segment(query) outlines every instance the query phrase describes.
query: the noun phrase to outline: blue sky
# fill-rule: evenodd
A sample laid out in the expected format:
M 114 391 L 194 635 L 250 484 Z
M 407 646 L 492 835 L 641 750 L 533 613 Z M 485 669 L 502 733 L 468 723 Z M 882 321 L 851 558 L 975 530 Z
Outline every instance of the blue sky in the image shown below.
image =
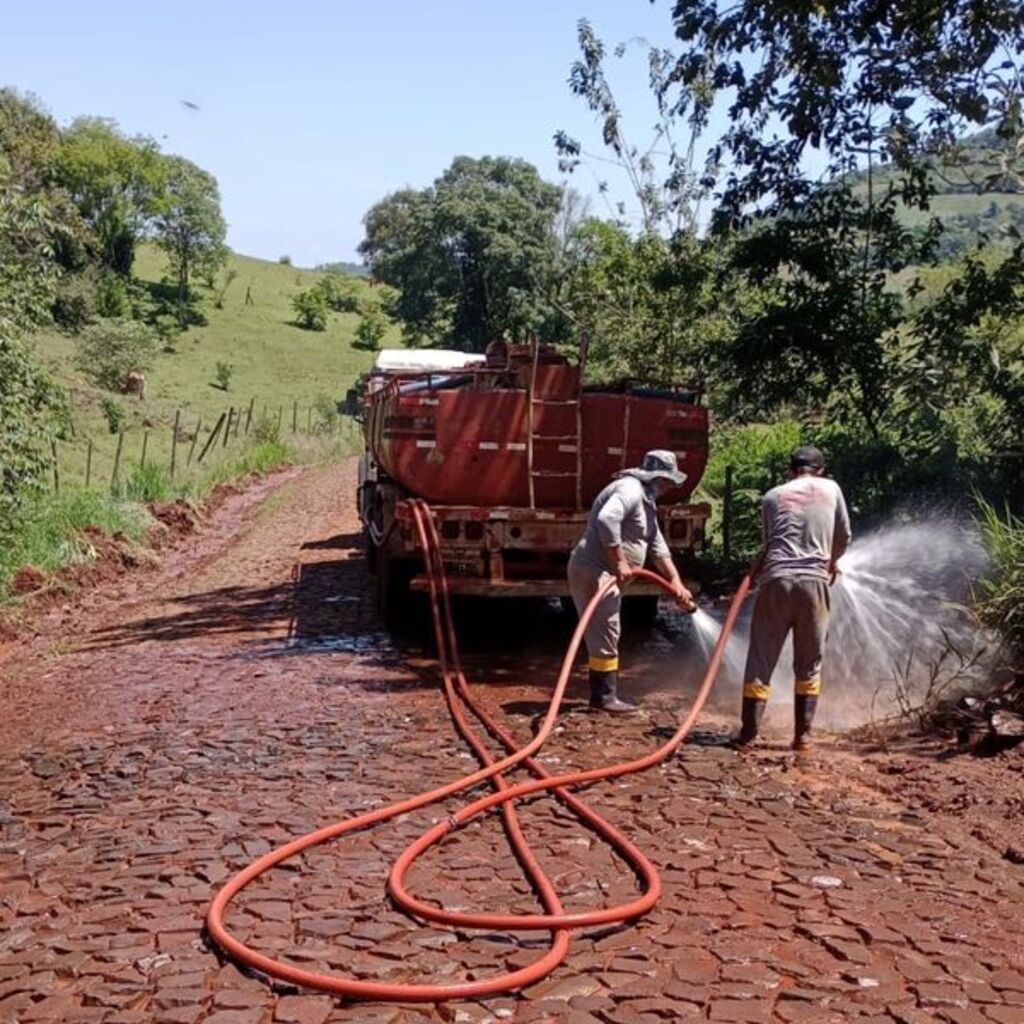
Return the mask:
M 0 83 L 35 93 L 61 124 L 82 113 L 113 117 L 127 132 L 152 135 L 165 150 L 186 156 L 216 174 L 234 250 L 271 259 L 287 253 L 300 265 L 355 257 L 364 212 L 396 187 L 428 185 L 456 155 L 506 154 L 530 159 L 550 181 L 561 181 L 551 135 L 563 127 L 600 152 L 598 126 L 581 101 L 572 96 L 565 81 L 576 54 L 576 20 L 586 16 L 609 47 L 638 35 L 665 46 L 672 41 L 668 0 L 421 0 L 319 0 L 149 3 L 121 0 L 40 0 L 6 6 L 0 38 Z M 645 59 L 639 47 L 631 58 L 612 62 L 619 99 L 638 142 L 647 142 L 655 111 L 647 87 Z M 572 176 L 576 188 L 595 193 L 597 176 L 609 176 L 617 198 L 629 195 L 613 169 L 597 164 Z M 594 213 L 608 213 L 595 198 Z

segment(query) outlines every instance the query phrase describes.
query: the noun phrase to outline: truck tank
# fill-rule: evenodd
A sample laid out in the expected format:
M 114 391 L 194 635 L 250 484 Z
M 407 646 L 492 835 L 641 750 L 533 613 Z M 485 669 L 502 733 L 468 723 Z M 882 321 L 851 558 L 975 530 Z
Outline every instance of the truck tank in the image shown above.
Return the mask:
M 699 387 L 680 386 L 657 389 L 629 385 L 584 385 L 586 346 L 575 364 L 548 346 L 492 346 L 486 357 L 436 350 L 382 351 L 367 383 L 363 407 L 366 448 L 361 466 L 360 511 L 369 534 L 371 560 L 380 574 L 399 577 L 382 585 L 418 588 L 415 548 L 403 501 L 411 496 L 427 500 L 437 517 L 452 590 L 485 596 L 566 595 L 565 564 L 595 496 L 619 470 L 640 464 L 646 451 L 658 447 L 674 451 L 687 481 L 660 499 L 659 511 L 665 536 L 676 556 L 693 555 L 702 543 L 708 507 L 688 501 L 704 472 L 708 451 L 708 418 Z

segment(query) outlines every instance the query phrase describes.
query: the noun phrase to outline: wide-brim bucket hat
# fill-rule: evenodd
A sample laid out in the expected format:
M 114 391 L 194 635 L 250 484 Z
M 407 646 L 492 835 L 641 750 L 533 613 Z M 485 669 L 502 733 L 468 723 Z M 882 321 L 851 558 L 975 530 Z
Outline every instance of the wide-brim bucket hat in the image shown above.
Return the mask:
M 681 486 L 687 478 L 686 474 L 679 470 L 675 453 L 667 450 L 651 450 L 646 453 L 641 466 L 624 470 L 620 475 L 627 475 L 635 477 L 645 483 L 660 479 L 668 480 L 675 486 Z

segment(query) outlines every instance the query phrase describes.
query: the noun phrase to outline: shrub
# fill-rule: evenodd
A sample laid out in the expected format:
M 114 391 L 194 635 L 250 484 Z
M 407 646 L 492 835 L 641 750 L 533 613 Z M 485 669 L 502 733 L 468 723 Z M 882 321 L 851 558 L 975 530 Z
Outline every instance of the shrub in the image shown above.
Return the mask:
M 61 405 L 59 392 L 50 378 L 35 365 L 23 343 L 4 333 L 0 321 L 0 534 L 30 487 L 38 481 L 49 465 L 49 455 L 46 444 L 52 434 L 55 418 Z M 0 549 L 6 543 L 0 539 Z
M 380 343 L 387 332 L 389 322 L 382 312 L 376 309 L 370 309 L 361 318 L 356 328 L 355 337 L 357 346 L 364 349 L 375 351 L 380 348 Z
M 985 545 L 991 559 L 991 570 L 975 586 L 973 595 L 976 612 L 983 623 L 999 631 L 1018 656 L 1024 655 L 1024 518 L 1014 515 L 1007 507 L 1001 515 L 992 505 L 980 499 L 980 524 Z
M 276 418 L 268 415 L 263 415 L 257 421 L 254 426 L 253 435 L 255 440 L 258 444 L 271 443 L 278 443 L 280 436 L 280 426 Z
M 298 326 L 308 330 L 322 331 L 326 329 L 328 314 L 328 305 L 322 292 L 315 287 L 306 290 L 293 297 L 292 304 Z
M 156 501 L 167 501 L 174 496 L 174 488 L 168 472 L 161 465 L 151 462 L 145 465 L 135 465 L 128 477 L 119 484 L 118 495 L 125 500 L 146 503 Z
M 725 494 L 726 466 L 733 466 L 733 487 L 731 533 L 732 553 L 741 558 L 752 556 L 761 546 L 761 499 L 765 491 L 783 481 L 790 454 L 803 440 L 800 425 L 787 419 L 776 424 L 718 428 L 710 442 L 710 459 L 700 487 L 710 498 L 722 500 Z M 716 502 L 711 528 L 716 533 L 720 531 L 722 507 Z
M 107 274 L 101 280 L 97 289 L 95 304 L 96 313 L 102 317 L 113 319 L 132 317 L 132 304 L 128 289 L 123 279 L 115 274 Z
M 336 312 L 343 313 L 357 313 L 362 311 L 359 287 L 355 281 L 338 273 L 330 273 L 321 278 L 316 287 L 322 292 L 329 307 Z
M 216 364 L 216 374 L 217 386 L 224 391 L 228 391 L 233 374 L 233 365 L 219 360 Z
M 113 391 L 122 391 L 129 373 L 148 371 L 160 346 L 159 338 L 152 329 L 136 321 L 110 320 L 92 325 L 84 330 L 78 340 L 77 366 L 97 385 Z
M 317 431 L 325 430 L 329 432 L 334 430 L 340 417 L 338 410 L 337 403 L 326 395 L 320 393 L 314 400 L 313 405 L 317 421 L 316 427 Z
M 51 314 L 56 324 L 65 331 L 77 334 L 92 320 L 95 311 L 97 298 L 97 288 L 94 280 L 85 274 L 76 274 L 67 277 L 59 283 Z
M 126 416 L 123 408 L 119 402 L 109 396 L 103 396 L 100 401 L 100 407 L 105 419 L 107 423 L 108 429 L 111 434 L 116 434 L 123 429 Z
M 282 265 L 288 266 L 292 266 L 292 258 L 286 254 L 282 255 L 278 258 L 278 263 Z

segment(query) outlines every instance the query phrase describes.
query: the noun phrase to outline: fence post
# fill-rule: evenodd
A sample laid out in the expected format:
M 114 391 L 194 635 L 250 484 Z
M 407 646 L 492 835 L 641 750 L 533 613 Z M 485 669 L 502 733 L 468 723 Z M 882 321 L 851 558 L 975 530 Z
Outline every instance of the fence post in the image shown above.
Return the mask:
M 234 413 L 234 409 L 233 406 L 228 409 L 226 425 L 224 430 L 222 447 L 226 448 L 227 446 L 231 430 Z
M 725 469 L 725 487 L 723 499 L 723 555 L 726 563 L 730 562 L 732 549 L 731 540 L 732 513 L 733 503 L 733 467 L 730 463 Z
M 254 396 L 250 401 L 247 412 L 245 430 L 245 434 L 248 435 L 250 431 L 252 420 L 255 400 Z
M 85 477 L 85 488 L 88 489 L 90 487 L 91 479 L 92 457 L 93 451 L 93 442 L 91 437 L 87 439 L 87 455 Z
M 191 444 L 187 460 L 187 465 L 191 465 L 194 451 L 197 444 L 202 422 L 201 416 L 197 419 L 197 424 Z
M 297 432 L 297 414 L 298 404 L 297 400 L 293 400 L 293 433 Z
M 123 445 L 124 435 L 124 430 L 118 432 L 118 441 L 115 453 L 114 461 L 111 480 L 111 489 L 115 490 L 119 481 L 119 471 L 120 459 Z
M 206 454 L 209 449 L 215 442 L 218 437 L 226 417 L 227 413 L 221 413 L 210 436 L 207 440 L 196 462 L 201 463 Z
M 60 490 L 59 470 L 58 461 L 57 444 L 55 439 L 51 439 L 51 450 L 53 461 L 54 490 L 58 495 Z
M 307 424 L 307 434 L 310 435 L 312 434 L 312 406 L 308 407 Z
M 176 457 L 177 441 L 180 419 L 180 409 L 176 410 L 172 433 L 171 459 L 170 464 L 170 476 L 173 481 L 176 469 Z
M 145 467 L 148 444 L 148 430 L 145 430 L 143 436 L 140 464 L 140 469 L 144 469 Z
M 283 418 L 283 405 L 279 405 L 279 408 L 277 420 L 277 426 L 279 432 L 282 426 Z

